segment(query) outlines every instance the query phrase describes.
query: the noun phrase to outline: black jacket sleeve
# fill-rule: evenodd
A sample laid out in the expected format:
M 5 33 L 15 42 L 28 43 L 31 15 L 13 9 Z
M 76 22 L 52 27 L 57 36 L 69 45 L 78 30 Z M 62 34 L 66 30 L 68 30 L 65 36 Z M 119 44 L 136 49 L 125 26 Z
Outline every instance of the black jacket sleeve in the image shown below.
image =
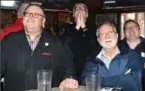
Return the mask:
M 4 75 L 7 69 L 7 64 L 10 57 L 10 53 L 13 52 L 11 50 L 11 46 L 14 44 L 10 42 L 12 42 L 11 39 L 13 38 L 9 37 L 6 37 L 5 39 L 1 41 L 1 78 L 5 76 Z
M 68 46 L 66 45 L 68 44 L 62 43 L 61 46 L 60 55 L 60 59 L 62 62 L 61 61 L 61 65 L 63 72 L 63 79 L 68 78 L 75 78 L 75 74 L 73 64 L 73 55 Z

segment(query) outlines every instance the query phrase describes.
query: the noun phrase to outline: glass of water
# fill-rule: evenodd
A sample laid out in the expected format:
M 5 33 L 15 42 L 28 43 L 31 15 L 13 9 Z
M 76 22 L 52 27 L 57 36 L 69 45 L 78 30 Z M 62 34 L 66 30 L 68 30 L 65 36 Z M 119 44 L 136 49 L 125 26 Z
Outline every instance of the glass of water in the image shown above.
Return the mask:
M 96 73 L 89 73 L 88 75 L 87 73 L 86 82 L 86 90 L 89 91 L 101 91 L 101 84 L 100 75 L 99 75 Z
M 37 73 L 37 81 L 38 87 L 38 91 L 51 91 L 52 75 L 52 70 L 48 70 L 44 69 L 46 70 L 42 69 L 40 70 L 38 70 Z

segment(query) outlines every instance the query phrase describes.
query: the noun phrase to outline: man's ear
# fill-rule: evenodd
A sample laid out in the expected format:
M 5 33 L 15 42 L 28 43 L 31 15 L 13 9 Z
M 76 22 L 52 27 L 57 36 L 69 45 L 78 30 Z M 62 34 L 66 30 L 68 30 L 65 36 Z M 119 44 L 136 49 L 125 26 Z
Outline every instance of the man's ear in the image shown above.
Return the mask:
M 99 43 L 100 39 L 99 40 L 98 36 L 96 41 Z
M 20 12 L 17 12 L 17 17 L 20 18 L 21 14 L 20 16 Z
M 46 19 L 44 18 L 42 22 L 42 26 L 44 29 L 45 25 Z
M 117 38 L 118 40 L 118 33 L 116 33 Z

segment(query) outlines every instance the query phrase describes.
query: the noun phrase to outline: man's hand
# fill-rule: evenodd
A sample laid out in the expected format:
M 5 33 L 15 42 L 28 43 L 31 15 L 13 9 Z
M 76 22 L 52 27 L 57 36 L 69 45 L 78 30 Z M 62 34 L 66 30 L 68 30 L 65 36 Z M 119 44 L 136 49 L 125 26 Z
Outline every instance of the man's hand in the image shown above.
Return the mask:
M 85 14 L 82 10 L 80 14 L 81 27 L 81 28 L 85 28 L 86 26 L 86 19 L 84 14 Z
M 80 12 L 77 12 L 76 16 L 75 17 L 76 21 L 75 19 L 76 23 L 76 27 L 75 27 L 78 31 L 80 29 L 81 25 L 81 16 Z
M 78 81 L 74 79 L 70 78 L 67 78 L 63 80 L 60 84 L 59 88 L 62 89 L 70 89 L 68 88 L 73 89 L 78 88 Z
M 86 26 L 86 16 L 84 11 L 79 10 L 75 12 L 75 20 L 76 24 L 75 28 L 78 30 L 81 28 L 85 28 Z

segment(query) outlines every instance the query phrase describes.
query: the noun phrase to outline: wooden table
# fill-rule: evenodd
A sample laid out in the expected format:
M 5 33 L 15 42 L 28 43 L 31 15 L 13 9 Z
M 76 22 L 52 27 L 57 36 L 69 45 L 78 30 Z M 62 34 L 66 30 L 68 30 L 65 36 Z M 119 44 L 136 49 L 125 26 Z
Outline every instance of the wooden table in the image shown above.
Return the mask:
M 58 88 L 52 88 L 52 91 L 86 91 L 85 87 L 83 86 L 78 87 L 80 88 L 74 89 L 67 89 L 61 90 Z
M 68 89 L 60 90 L 57 86 L 56 88 L 52 88 L 52 91 L 86 91 L 84 86 L 80 86 L 79 88 L 75 89 Z M 23 90 L 26 91 L 39 91 L 37 90 Z
M 75 89 L 71 89 L 61 90 L 58 88 L 53 88 L 52 91 L 87 91 L 86 87 L 84 86 L 80 86 L 79 88 Z M 112 89 L 114 88 L 108 88 L 110 87 L 106 88 L 102 88 L 101 91 L 112 91 L 112 90 Z M 115 90 L 113 90 L 113 91 L 121 91 L 123 90 L 118 90 L 120 89 L 116 90 L 118 89 Z
M 85 86 L 80 86 L 76 89 L 68 89 L 60 90 L 57 86 L 56 88 L 52 88 L 52 91 L 87 91 Z M 112 91 L 112 88 L 102 88 L 101 91 Z M 39 91 L 37 90 L 24 90 L 27 91 Z M 123 91 L 121 90 L 114 90 L 117 91 Z

